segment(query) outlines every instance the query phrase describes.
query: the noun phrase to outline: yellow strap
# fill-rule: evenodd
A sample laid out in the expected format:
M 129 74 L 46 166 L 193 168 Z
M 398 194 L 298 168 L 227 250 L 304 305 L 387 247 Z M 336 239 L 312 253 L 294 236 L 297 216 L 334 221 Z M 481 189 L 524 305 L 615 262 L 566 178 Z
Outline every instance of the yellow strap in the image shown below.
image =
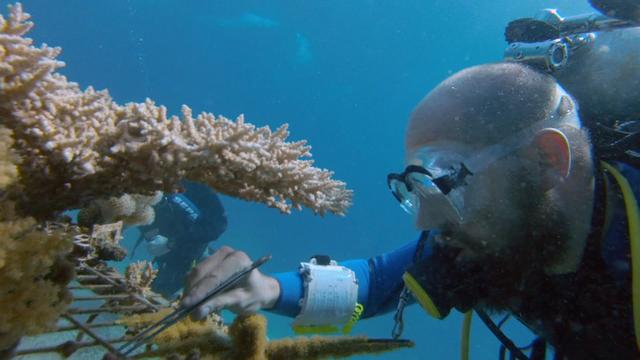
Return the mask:
M 612 174 L 621 189 L 624 199 L 629 231 L 632 265 L 632 298 L 634 327 L 637 347 L 640 349 L 640 211 L 638 208 L 638 204 L 630 185 L 627 179 L 622 175 L 618 169 L 605 162 L 601 162 L 605 170 Z
M 405 272 L 402 277 L 403 281 L 414 297 L 426 312 L 437 319 L 443 319 L 444 317 L 439 311 L 429 296 L 419 283 L 409 272 Z
M 342 332 L 345 335 L 350 333 L 352 329 L 352 328 L 359 319 L 364 311 L 364 306 L 357 302 L 353 313 L 348 323 L 343 327 Z
M 463 323 L 461 341 L 461 360 L 469 360 L 470 344 L 470 336 L 471 324 L 473 313 L 474 312 L 470 310 L 465 313 Z
M 323 334 L 326 335 L 335 333 L 340 332 L 345 335 L 349 334 L 355 324 L 360 318 L 364 311 L 364 304 L 356 303 L 353 314 L 348 322 L 340 329 L 335 325 L 321 325 L 299 326 L 293 326 L 294 333 L 298 335 Z

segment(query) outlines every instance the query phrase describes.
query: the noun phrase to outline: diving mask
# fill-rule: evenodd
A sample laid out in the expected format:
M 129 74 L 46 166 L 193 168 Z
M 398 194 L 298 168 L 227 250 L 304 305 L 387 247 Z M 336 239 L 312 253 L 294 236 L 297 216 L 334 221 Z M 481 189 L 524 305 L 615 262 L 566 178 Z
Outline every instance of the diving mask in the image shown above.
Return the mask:
M 435 166 L 444 158 L 451 158 L 450 154 L 437 153 L 425 158 L 422 165 L 408 165 L 402 174 L 389 174 L 387 178 L 388 185 L 392 193 L 406 212 L 413 215 L 417 215 L 419 205 L 421 201 L 433 209 L 437 209 L 439 216 L 444 221 L 459 223 L 463 221 L 464 193 L 467 178 L 473 175 L 464 162 L 452 162 L 446 167 Z
M 422 223 L 431 228 L 437 228 L 445 224 L 460 224 L 464 222 L 464 205 L 465 191 L 472 176 L 480 173 L 493 163 L 505 157 L 529 142 L 530 137 L 524 135 L 525 131 L 531 131 L 531 127 L 509 137 L 503 141 L 474 152 L 472 156 L 466 157 L 453 151 L 425 147 L 419 150 L 411 157 L 422 165 L 411 164 L 406 167 L 402 174 L 389 174 L 387 178 L 388 186 L 404 210 L 410 214 L 416 216 L 420 205 L 425 207 L 423 211 L 428 219 L 422 219 Z M 462 148 L 459 143 L 456 148 Z

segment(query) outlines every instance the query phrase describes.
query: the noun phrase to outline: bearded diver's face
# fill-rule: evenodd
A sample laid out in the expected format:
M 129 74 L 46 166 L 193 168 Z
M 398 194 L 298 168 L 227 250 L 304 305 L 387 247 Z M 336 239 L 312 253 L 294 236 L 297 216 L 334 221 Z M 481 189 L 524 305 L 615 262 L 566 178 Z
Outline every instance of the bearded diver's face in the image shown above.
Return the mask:
M 426 162 L 420 150 L 426 148 L 435 153 L 442 151 L 455 152 L 465 159 L 481 152 L 489 146 L 499 144 L 511 135 L 529 127 L 545 118 L 558 103 L 557 84 L 527 68 L 509 64 L 494 64 L 463 71 L 444 81 L 421 102 L 412 115 L 406 135 L 406 164 L 418 164 Z M 548 192 L 549 186 L 540 175 L 542 167 L 536 146 L 523 141 L 523 145 L 493 160 L 490 164 L 466 179 L 463 199 L 464 207 L 463 221 L 442 221 L 436 224 L 432 220 L 438 217 L 439 208 L 423 198 L 419 202 L 416 220 L 417 228 L 424 230 L 441 230 L 441 241 L 463 249 L 461 256 L 472 258 L 487 256 L 523 255 L 528 249 L 541 247 L 559 249 L 566 236 L 565 218 Z M 535 131 L 529 134 L 532 144 L 536 135 Z M 529 86 L 530 93 L 522 92 Z
M 439 217 L 434 212 L 442 211 L 420 196 L 415 226 L 422 230 L 429 230 L 437 227 L 441 232 L 441 239 L 449 244 L 464 249 L 463 254 L 472 257 L 493 254 L 509 253 L 515 247 L 521 247 L 521 242 L 528 236 L 522 232 L 529 231 L 527 222 L 549 214 L 542 210 L 553 208 L 542 204 L 546 202 L 545 191 L 541 186 L 531 179 L 525 166 L 518 164 L 519 160 L 517 153 L 498 160 L 482 171 L 469 177 L 463 193 L 463 221 L 447 221 L 435 225 L 431 219 Z M 473 150 L 460 148 L 460 153 L 472 154 Z M 426 144 L 432 148 L 436 148 L 438 144 Z M 409 162 L 417 163 L 417 160 Z

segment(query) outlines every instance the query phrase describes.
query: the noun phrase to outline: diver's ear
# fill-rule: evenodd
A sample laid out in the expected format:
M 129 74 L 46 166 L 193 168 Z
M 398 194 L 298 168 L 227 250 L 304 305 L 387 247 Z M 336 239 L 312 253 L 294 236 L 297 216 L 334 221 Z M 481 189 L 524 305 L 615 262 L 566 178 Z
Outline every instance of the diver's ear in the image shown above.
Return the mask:
M 552 188 L 569 176 L 571 169 L 571 153 L 569 141 L 563 132 L 554 128 L 546 128 L 537 132 L 531 145 L 535 148 L 541 169 L 541 173 L 543 185 L 547 188 Z

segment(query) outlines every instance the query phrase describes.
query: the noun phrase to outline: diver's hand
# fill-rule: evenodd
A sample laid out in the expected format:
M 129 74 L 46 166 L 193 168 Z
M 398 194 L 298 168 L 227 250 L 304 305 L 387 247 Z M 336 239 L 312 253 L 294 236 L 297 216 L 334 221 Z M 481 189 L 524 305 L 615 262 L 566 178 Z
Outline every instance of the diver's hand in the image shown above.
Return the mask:
M 254 312 L 264 308 L 270 308 L 274 306 L 280 294 L 280 288 L 277 280 L 254 269 L 243 279 L 233 287 L 215 297 L 197 308 L 191 315 L 196 319 L 202 319 L 212 312 L 217 312 L 223 309 L 228 309 L 238 314 Z M 217 286 L 239 271 L 251 265 L 252 261 L 246 253 L 224 246 L 199 264 L 193 269 L 187 278 L 183 299 L 180 305 L 187 307 L 199 301 Z
M 151 240 L 146 243 L 147 250 L 151 255 L 155 257 L 159 257 L 168 253 L 171 251 L 169 247 L 169 238 L 159 234 L 154 236 Z

